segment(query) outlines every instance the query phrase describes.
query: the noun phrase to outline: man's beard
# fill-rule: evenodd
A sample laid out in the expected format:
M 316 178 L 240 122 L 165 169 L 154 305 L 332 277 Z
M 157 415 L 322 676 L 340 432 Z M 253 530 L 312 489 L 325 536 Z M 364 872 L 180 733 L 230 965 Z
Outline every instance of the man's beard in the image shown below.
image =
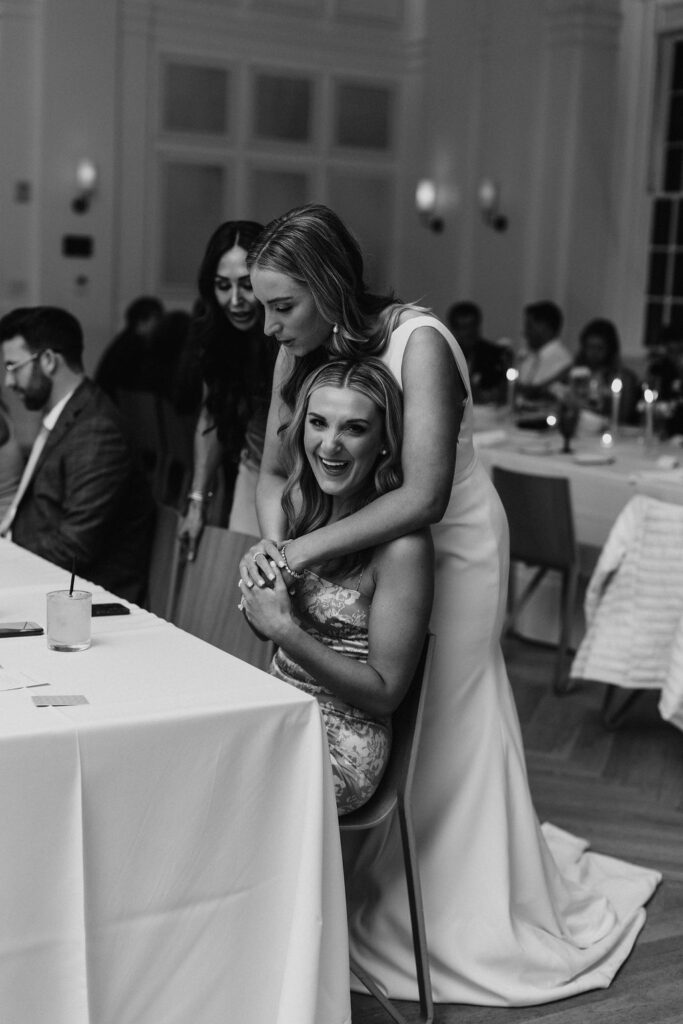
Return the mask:
M 43 373 L 40 368 L 36 367 L 29 383 L 22 393 L 22 400 L 27 410 L 34 411 L 40 411 L 45 407 L 52 393 L 53 383 L 51 379 Z

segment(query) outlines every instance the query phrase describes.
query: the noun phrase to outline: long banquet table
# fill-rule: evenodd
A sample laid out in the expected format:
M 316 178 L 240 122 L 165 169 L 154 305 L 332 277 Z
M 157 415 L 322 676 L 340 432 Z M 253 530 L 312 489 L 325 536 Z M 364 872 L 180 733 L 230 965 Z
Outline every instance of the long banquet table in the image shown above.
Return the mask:
M 91 649 L 72 655 L 48 651 L 45 636 L 2 639 L 0 652 L 0 1022 L 28 1024 L 343 1024 L 350 1020 L 346 914 L 338 826 L 325 736 L 316 701 L 132 605 L 129 616 L 94 619 Z M 0 541 L 0 621 L 34 619 L 45 626 L 45 592 L 69 585 L 64 572 L 7 541 Z M 36 707 L 33 696 L 84 695 L 88 703 L 59 707 Z M 95 602 L 110 596 L 93 586 Z

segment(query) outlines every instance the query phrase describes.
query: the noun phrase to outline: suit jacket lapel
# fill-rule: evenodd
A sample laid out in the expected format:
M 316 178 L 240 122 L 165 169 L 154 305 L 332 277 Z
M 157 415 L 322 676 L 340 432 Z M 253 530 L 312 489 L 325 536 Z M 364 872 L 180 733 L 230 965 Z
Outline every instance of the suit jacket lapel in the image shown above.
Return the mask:
M 77 387 L 61 413 L 54 427 L 50 432 L 34 470 L 33 477 L 39 472 L 44 461 L 50 454 L 53 449 L 58 446 L 80 414 L 89 397 L 89 388 L 86 386 L 88 382 L 84 379 Z

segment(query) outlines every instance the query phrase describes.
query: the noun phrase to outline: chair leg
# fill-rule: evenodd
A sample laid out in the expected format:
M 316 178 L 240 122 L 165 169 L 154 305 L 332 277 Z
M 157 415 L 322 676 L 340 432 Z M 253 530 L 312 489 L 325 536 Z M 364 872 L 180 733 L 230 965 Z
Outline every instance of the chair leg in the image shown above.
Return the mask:
M 510 582 L 508 586 L 508 604 L 507 613 L 503 629 L 503 636 L 513 630 L 517 617 L 529 600 L 548 571 L 546 568 L 539 568 L 525 587 L 520 595 L 519 599 L 515 599 L 514 593 L 516 588 L 516 584 L 515 575 L 516 567 L 511 565 L 510 572 Z
M 167 621 L 173 623 L 185 569 L 186 562 L 181 552 L 181 544 L 177 539 L 173 550 L 172 563 L 167 596 L 164 617 Z
M 421 1016 L 423 1024 L 434 1024 L 434 1008 L 429 965 L 422 896 L 413 824 L 407 806 L 400 798 L 397 806 L 408 895 Z M 397 1024 L 407 1024 L 406 1019 L 359 964 L 352 958 L 350 962 L 350 969 Z
M 409 903 L 419 996 L 423 1022 L 432 1024 L 434 1017 L 434 1011 L 421 886 L 417 856 L 417 852 L 413 825 L 409 810 L 404 801 L 400 800 L 397 808 L 399 819 Z
M 378 987 L 372 978 L 351 958 L 350 963 L 350 970 L 362 983 L 366 987 L 370 994 L 374 997 L 397 1024 L 408 1024 L 407 1020 Z
M 571 636 L 578 580 L 578 567 L 573 567 L 562 575 L 561 618 L 560 631 L 553 683 L 554 692 L 559 695 L 566 694 L 574 688 L 574 684 L 565 676 L 566 671 L 565 667 Z
M 602 718 L 603 726 L 610 731 L 616 730 L 623 720 L 626 713 L 644 691 L 640 689 L 629 690 L 619 703 L 617 699 L 623 688 L 611 684 L 607 686 L 602 707 Z

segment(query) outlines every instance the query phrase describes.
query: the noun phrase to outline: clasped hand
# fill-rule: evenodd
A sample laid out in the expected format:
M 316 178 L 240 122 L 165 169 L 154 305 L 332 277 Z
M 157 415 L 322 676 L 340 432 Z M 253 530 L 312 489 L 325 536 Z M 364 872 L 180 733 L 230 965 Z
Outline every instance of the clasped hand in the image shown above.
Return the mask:
M 268 570 L 268 583 L 253 584 L 250 580 L 240 579 L 239 586 L 242 595 L 239 607 L 244 613 L 255 632 L 277 643 L 281 643 L 282 639 L 293 622 L 291 608 L 290 594 L 283 575 L 277 565 L 271 561 Z

